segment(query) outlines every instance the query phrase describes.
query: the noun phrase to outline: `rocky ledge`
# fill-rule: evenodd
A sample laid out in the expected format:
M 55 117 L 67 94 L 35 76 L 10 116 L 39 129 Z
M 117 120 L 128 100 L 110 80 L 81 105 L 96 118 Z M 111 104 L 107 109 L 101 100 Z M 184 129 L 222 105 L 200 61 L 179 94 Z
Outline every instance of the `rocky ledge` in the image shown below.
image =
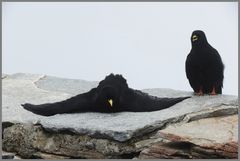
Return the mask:
M 98 85 L 96 81 L 92 82 L 83 80 L 77 80 L 61 78 L 43 75 L 18 73 L 11 75 L 3 75 L 2 78 L 2 104 L 3 150 L 9 152 L 16 154 L 24 158 L 42 158 L 46 159 L 75 158 L 87 158 L 91 159 L 104 158 L 192 158 L 237 158 L 238 144 L 238 140 L 237 135 L 238 131 L 238 100 L 237 96 L 225 95 L 193 97 L 192 92 L 180 91 L 169 89 L 144 89 L 143 91 L 155 96 L 162 97 L 169 97 L 192 96 L 192 98 L 187 99 L 167 109 L 151 112 L 125 112 L 109 114 L 93 113 L 62 114 L 49 117 L 39 116 L 32 113 L 21 108 L 20 104 L 28 102 L 35 104 L 60 101 L 73 96 L 77 94 L 85 92 Z

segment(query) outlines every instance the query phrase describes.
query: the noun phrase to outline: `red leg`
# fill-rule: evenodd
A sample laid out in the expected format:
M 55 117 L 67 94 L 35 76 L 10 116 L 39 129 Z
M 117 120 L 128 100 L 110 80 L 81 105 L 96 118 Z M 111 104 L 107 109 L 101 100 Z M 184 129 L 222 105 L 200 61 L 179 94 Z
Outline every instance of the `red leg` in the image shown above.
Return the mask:
M 216 87 L 213 87 L 212 92 L 211 91 L 210 95 L 217 95 L 215 88 Z

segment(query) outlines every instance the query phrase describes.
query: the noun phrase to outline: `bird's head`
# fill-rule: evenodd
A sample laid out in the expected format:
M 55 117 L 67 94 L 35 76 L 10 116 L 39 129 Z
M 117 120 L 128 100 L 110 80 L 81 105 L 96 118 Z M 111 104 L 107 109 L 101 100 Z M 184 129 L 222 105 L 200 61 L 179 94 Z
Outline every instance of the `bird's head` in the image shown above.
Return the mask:
M 106 108 L 112 109 L 111 108 L 115 107 L 115 105 L 118 101 L 118 93 L 117 89 L 113 86 L 106 86 L 104 87 L 103 87 L 99 93 L 100 100 L 102 105 Z
M 193 31 L 193 32 L 191 36 L 191 40 L 192 46 L 195 46 L 202 45 L 207 43 L 207 40 L 204 32 L 200 30 L 197 30 Z
M 105 79 L 100 82 L 97 88 L 98 93 L 97 100 L 99 105 L 103 108 L 108 108 L 105 110 L 113 110 L 117 108 L 119 104 L 121 96 L 123 95 L 123 93 L 128 87 L 126 80 L 120 75 L 116 75 L 110 74 Z

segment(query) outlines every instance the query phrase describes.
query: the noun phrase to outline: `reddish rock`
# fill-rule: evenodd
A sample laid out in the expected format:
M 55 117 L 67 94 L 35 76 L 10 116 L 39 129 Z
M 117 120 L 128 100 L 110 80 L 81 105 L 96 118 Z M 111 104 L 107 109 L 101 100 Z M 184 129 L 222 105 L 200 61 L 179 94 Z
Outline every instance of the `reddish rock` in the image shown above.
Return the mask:
M 139 158 L 143 159 L 147 159 L 168 158 L 235 158 L 235 160 L 238 156 L 238 115 L 232 115 L 225 117 L 217 117 L 204 119 L 180 125 L 174 125 L 170 126 L 165 129 L 159 131 L 158 135 L 169 141 L 168 143 L 159 142 L 144 150 L 140 154 Z

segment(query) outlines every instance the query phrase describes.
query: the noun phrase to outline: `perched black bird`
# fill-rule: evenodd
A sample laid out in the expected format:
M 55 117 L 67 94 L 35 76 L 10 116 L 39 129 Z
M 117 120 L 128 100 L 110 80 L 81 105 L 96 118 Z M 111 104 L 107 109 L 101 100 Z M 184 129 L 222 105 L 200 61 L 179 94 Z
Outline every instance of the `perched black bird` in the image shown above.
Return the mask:
M 25 109 L 39 115 L 49 116 L 57 114 L 66 113 L 92 112 L 100 112 L 107 113 L 127 111 L 137 112 L 141 112 L 161 110 L 169 107 L 185 99 L 190 97 L 168 98 L 158 98 L 147 94 L 140 91 L 129 88 L 125 79 L 121 75 L 117 75 L 109 74 L 105 79 L 101 81 L 97 87 L 92 89 L 88 92 L 84 93 L 60 102 L 43 104 L 38 105 L 26 104 L 22 105 Z
M 185 67 L 186 71 L 186 75 L 192 88 L 197 95 L 209 94 L 214 95 L 218 94 L 222 94 L 223 81 L 224 77 L 224 65 L 219 54 L 217 50 L 215 49 L 209 44 L 207 40 L 204 32 L 199 30 L 195 30 L 192 34 L 191 38 L 192 48 L 186 60 Z

